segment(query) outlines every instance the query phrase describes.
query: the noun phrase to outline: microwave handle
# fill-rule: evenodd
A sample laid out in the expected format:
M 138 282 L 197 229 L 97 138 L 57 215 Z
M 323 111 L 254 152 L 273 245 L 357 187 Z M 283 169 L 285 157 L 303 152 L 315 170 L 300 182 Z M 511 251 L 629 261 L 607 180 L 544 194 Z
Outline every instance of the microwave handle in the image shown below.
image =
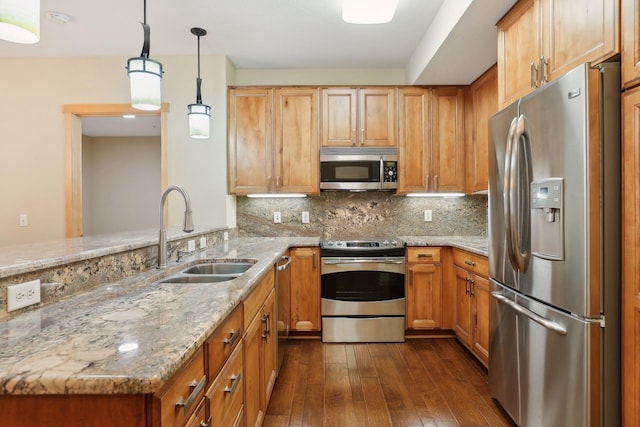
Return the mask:
M 382 157 L 381 155 L 379 162 L 379 178 L 380 176 L 379 183 L 379 189 L 382 190 L 384 182 L 385 177 L 384 174 L 384 162 Z

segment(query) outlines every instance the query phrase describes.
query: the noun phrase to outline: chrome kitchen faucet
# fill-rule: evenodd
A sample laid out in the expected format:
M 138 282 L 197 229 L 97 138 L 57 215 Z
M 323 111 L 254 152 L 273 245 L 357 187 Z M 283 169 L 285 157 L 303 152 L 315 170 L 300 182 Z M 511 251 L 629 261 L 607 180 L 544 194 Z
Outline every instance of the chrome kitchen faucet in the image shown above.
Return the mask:
M 185 209 L 183 223 L 183 231 L 189 233 L 194 230 L 190 199 L 186 191 L 181 187 L 176 185 L 172 185 L 165 190 L 161 197 L 160 206 L 160 226 L 158 252 L 158 264 L 157 268 L 166 268 L 167 260 L 167 247 L 165 221 L 164 208 L 165 202 L 169 193 L 174 190 L 178 191 L 183 196 L 185 203 Z

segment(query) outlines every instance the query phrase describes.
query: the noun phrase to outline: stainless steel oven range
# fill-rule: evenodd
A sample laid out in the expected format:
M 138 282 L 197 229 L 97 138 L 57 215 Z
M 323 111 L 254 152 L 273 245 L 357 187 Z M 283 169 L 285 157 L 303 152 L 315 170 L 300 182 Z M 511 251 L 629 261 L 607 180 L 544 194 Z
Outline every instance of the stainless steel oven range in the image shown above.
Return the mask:
M 405 265 L 404 242 L 397 239 L 374 240 L 334 241 L 326 240 L 321 243 L 321 296 L 322 342 L 403 342 L 405 327 Z

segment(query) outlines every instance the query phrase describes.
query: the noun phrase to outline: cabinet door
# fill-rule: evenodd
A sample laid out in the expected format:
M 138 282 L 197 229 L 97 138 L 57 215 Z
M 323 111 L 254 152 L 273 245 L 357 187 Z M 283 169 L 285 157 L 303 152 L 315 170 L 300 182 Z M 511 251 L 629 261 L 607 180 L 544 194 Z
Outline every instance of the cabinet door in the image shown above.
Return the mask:
M 489 302 L 490 298 L 489 289 L 489 283 L 486 278 L 479 276 L 473 276 L 473 283 L 472 290 L 474 322 L 472 349 L 475 354 L 488 366 L 489 350 Z
M 472 120 L 467 126 L 473 126 L 472 135 L 468 142 L 466 153 L 467 168 L 466 183 L 468 193 L 488 190 L 488 146 L 489 132 L 488 125 L 490 117 L 498 111 L 497 98 L 497 66 L 494 65 L 471 85 L 471 114 Z
M 272 113 L 273 89 L 244 89 L 236 88 L 230 89 L 228 103 L 229 107 L 228 154 L 229 193 L 234 194 L 262 193 L 270 192 L 272 188 L 273 162 L 274 151 L 272 137 Z
M 357 142 L 356 121 L 357 90 L 350 88 L 326 88 L 322 90 L 322 139 L 321 146 L 326 147 L 349 146 L 355 146 Z
M 537 70 L 541 53 L 540 46 L 540 11 L 539 0 L 521 0 L 497 23 L 498 93 L 499 108 L 502 109 L 534 89 L 534 81 L 538 80 L 537 71 L 532 69 L 532 62 Z
M 622 55 L 622 62 L 621 67 L 623 87 L 628 88 L 637 85 L 640 81 L 640 0 L 621 0 L 621 12 Z
M 430 90 L 416 87 L 398 89 L 398 150 L 399 162 L 398 193 L 421 192 L 427 191 L 430 166 L 430 154 L 431 150 L 429 134 L 430 118 Z
M 359 145 L 370 147 L 396 147 L 396 89 L 392 88 L 363 88 L 358 90 L 358 119 L 359 133 L 358 137 Z
M 623 162 L 623 182 L 622 186 L 623 204 L 623 271 L 622 308 L 622 366 L 623 422 L 624 426 L 636 425 L 640 417 L 640 87 L 625 92 L 622 98 L 623 108 L 623 150 L 622 154 Z
M 243 357 L 244 365 L 244 412 L 247 427 L 260 426 L 264 417 L 263 406 L 263 400 L 264 398 L 261 387 L 262 379 L 261 372 L 262 356 L 261 358 L 262 336 L 266 329 L 262 321 L 261 315 L 258 313 L 246 329 L 244 337 L 244 353 Z
M 286 88 L 275 90 L 275 151 L 276 166 L 275 179 L 277 191 L 285 193 L 298 193 L 315 194 L 319 193 L 319 165 L 318 126 L 318 88 Z
M 262 399 L 263 404 L 262 409 L 265 413 L 274 387 L 276 378 L 277 348 L 277 330 L 275 306 L 275 292 L 272 292 L 266 301 L 263 311 L 263 322 L 265 322 L 266 332 L 263 336 L 261 342 L 261 352 L 263 360 L 262 381 Z
M 320 257 L 319 248 L 293 248 L 291 251 L 291 294 L 291 326 L 292 330 L 303 331 L 320 331 L 321 327 L 320 316 L 320 277 L 319 273 L 320 261 Z
M 471 317 L 470 294 L 470 285 L 468 273 L 464 270 L 454 265 L 455 279 L 456 310 L 454 330 L 459 339 L 469 345 L 471 338 Z
M 619 0 L 542 0 L 542 51 L 547 61 L 542 78 L 548 81 L 560 76 L 583 62 L 597 63 L 612 57 L 620 52 L 619 41 Z
M 433 180 L 432 191 L 439 192 L 464 192 L 464 90 L 460 88 L 438 88 L 432 90 L 432 118 L 431 122 L 432 130 L 432 168 Z
M 440 264 L 410 264 L 408 268 L 408 279 L 406 293 L 406 325 L 407 329 L 429 329 L 441 327 L 441 301 L 442 279 L 442 268 Z

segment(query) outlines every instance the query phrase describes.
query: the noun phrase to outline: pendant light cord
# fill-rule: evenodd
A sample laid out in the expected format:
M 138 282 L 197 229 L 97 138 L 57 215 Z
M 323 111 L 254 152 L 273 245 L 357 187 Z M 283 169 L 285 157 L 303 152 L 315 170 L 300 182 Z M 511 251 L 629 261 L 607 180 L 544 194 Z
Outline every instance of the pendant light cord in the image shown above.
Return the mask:
M 200 76 L 200 37 L 207 34 L 206 30 L 199 28 L 192 28 L 191 33 L 197 36 L 197 69 L 198 67 L 197 74 L 197 83 L 196 104 L 202 104 L 201 93 L 201 84 L 202 80 Z

